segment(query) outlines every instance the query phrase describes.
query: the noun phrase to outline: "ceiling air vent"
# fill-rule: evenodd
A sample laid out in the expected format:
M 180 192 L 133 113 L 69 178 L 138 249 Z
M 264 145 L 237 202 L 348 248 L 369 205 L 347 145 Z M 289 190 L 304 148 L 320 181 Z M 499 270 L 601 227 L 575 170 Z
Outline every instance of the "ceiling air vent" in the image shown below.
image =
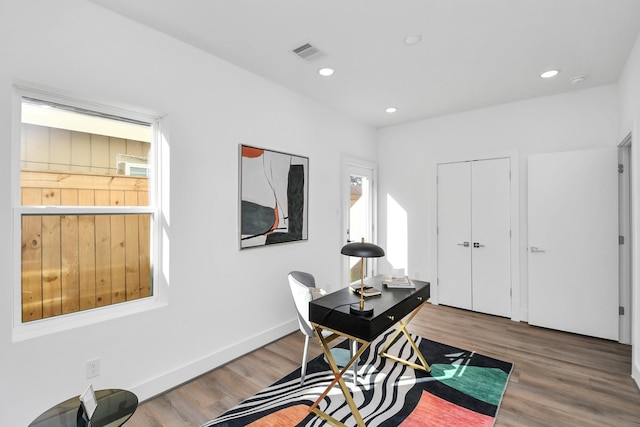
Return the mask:
M 302 59 L 308 61 L 313 61 L 325 55 L 320 50 L 308 43 L 306 43 L 292 50 L 292 52 Z

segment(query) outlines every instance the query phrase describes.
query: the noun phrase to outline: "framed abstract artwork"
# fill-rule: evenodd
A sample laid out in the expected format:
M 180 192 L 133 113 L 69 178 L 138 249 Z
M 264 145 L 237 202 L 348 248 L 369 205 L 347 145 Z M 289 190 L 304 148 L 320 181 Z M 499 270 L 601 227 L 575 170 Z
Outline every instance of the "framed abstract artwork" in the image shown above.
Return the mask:
M 244 145 L 240 145 L 240 181 L 239 185 L 240 191 L 239 221 L 240 225 L 240 249 L 265 246 L 273 244 L 308 240 L 308 191 L 309 159 L 306 157 Z

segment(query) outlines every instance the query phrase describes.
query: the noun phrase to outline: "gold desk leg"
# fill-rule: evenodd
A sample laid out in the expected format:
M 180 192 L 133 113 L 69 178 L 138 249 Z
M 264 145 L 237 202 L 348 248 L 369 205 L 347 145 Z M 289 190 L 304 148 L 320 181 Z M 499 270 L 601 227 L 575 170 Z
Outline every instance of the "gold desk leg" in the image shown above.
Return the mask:
M 315 413 L 317 416 L 325 420 L 331 424 L 333 426 L 342 427 L 346 427 L 346 425 L 322 411 L 317 408 L 314 408 L 311 412 Z
M 327 341 L 322 334 L 323 328 L 317 325 L 313 325 L 321 346 L 329 364 L 332 372 L 335 378 L 328 386 L 325 390 L 313 404 L 309 410 L 330 423 L 335 426 L 344 426 L 344 424 L 317 408 L 319 404 L 327 395 L 337 382 L 353 415 L 356 420 L 358 426 L 362 427 L 366 427 L 363 419 L 343 378 L 344 373 L 346 373 L 351 366 L 369 346 L 370 343 L 353 337 L 347 337 L 358 341 L 362 344 L 360 348 L 343 368 L 342 370 L 339 369 L 331 352 Z
M 407 326 L 425 304 L 425 302 L 412 312 L 405 323 L 402 319 L 396 323 L 401 326 L 390 338 L 382 349 L 379 354 L 381 357 L 385 357 L 389 359 L 408 366 L 414 369 L 422 370 L 429 373 L 431 369 L 426 360 L 406 329 Z M 400 334 L 402 332 L 416 353 L 421 363 L 420 365 L 400 358 L 387 353 L 388 348 L 389 348 Z

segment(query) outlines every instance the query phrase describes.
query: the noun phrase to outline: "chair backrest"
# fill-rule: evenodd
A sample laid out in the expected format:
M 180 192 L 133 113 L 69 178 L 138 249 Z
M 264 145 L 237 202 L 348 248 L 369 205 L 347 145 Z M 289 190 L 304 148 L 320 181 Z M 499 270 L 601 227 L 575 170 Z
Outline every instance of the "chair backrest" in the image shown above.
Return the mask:
M 312 293 L 310 288 L 315 288 L 315 279 L 311 274 L 298 271 L 293 271 L 288 274 L 288 278 L 292 295 L 296 308 L 298 317 L 298 321 L 301 332 L 308 336 L 313 337 L 314 333 L 312 326 L 308 319 L 309 317 L 309 303 L 312 299 Z

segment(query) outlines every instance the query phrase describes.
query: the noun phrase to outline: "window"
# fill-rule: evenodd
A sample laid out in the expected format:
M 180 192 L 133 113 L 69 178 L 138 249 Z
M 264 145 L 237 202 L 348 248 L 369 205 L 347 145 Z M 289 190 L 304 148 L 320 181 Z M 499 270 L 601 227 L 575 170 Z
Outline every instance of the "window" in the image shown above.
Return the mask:
M 363 239 L 370 243 L 375 243 L 374 222 L 374 197 L 375 193 L 373 186 L 375 172 L 375 165 L 356 160 L 347 160 L 343 167 L 344 171 L 343 180 L 349 185 L 345 186 L 347 191 L 343 198 L 345 205 L 343 209 L 345 213 L 346 242 L 358 242 Z M 350 283 L 360 280 L 362 259 L 354 257 L 344 257 L 343 261 L 344 265 L 343 269 L 347 272 Z M 364 272 L 365 278 L 373 276 L 375 259 L 365 260 Z
M 157 257 L 155 224 L 157 216 L 157 176 L 156 118 L 127 111 L 18 88 L 19 105 L 19 159 L 14 177 L 14 209 L 20 256 L 16 256 L 19 270 L 19 322 L 23 324 L 147 298 L 154 295 L 154 261 Z

